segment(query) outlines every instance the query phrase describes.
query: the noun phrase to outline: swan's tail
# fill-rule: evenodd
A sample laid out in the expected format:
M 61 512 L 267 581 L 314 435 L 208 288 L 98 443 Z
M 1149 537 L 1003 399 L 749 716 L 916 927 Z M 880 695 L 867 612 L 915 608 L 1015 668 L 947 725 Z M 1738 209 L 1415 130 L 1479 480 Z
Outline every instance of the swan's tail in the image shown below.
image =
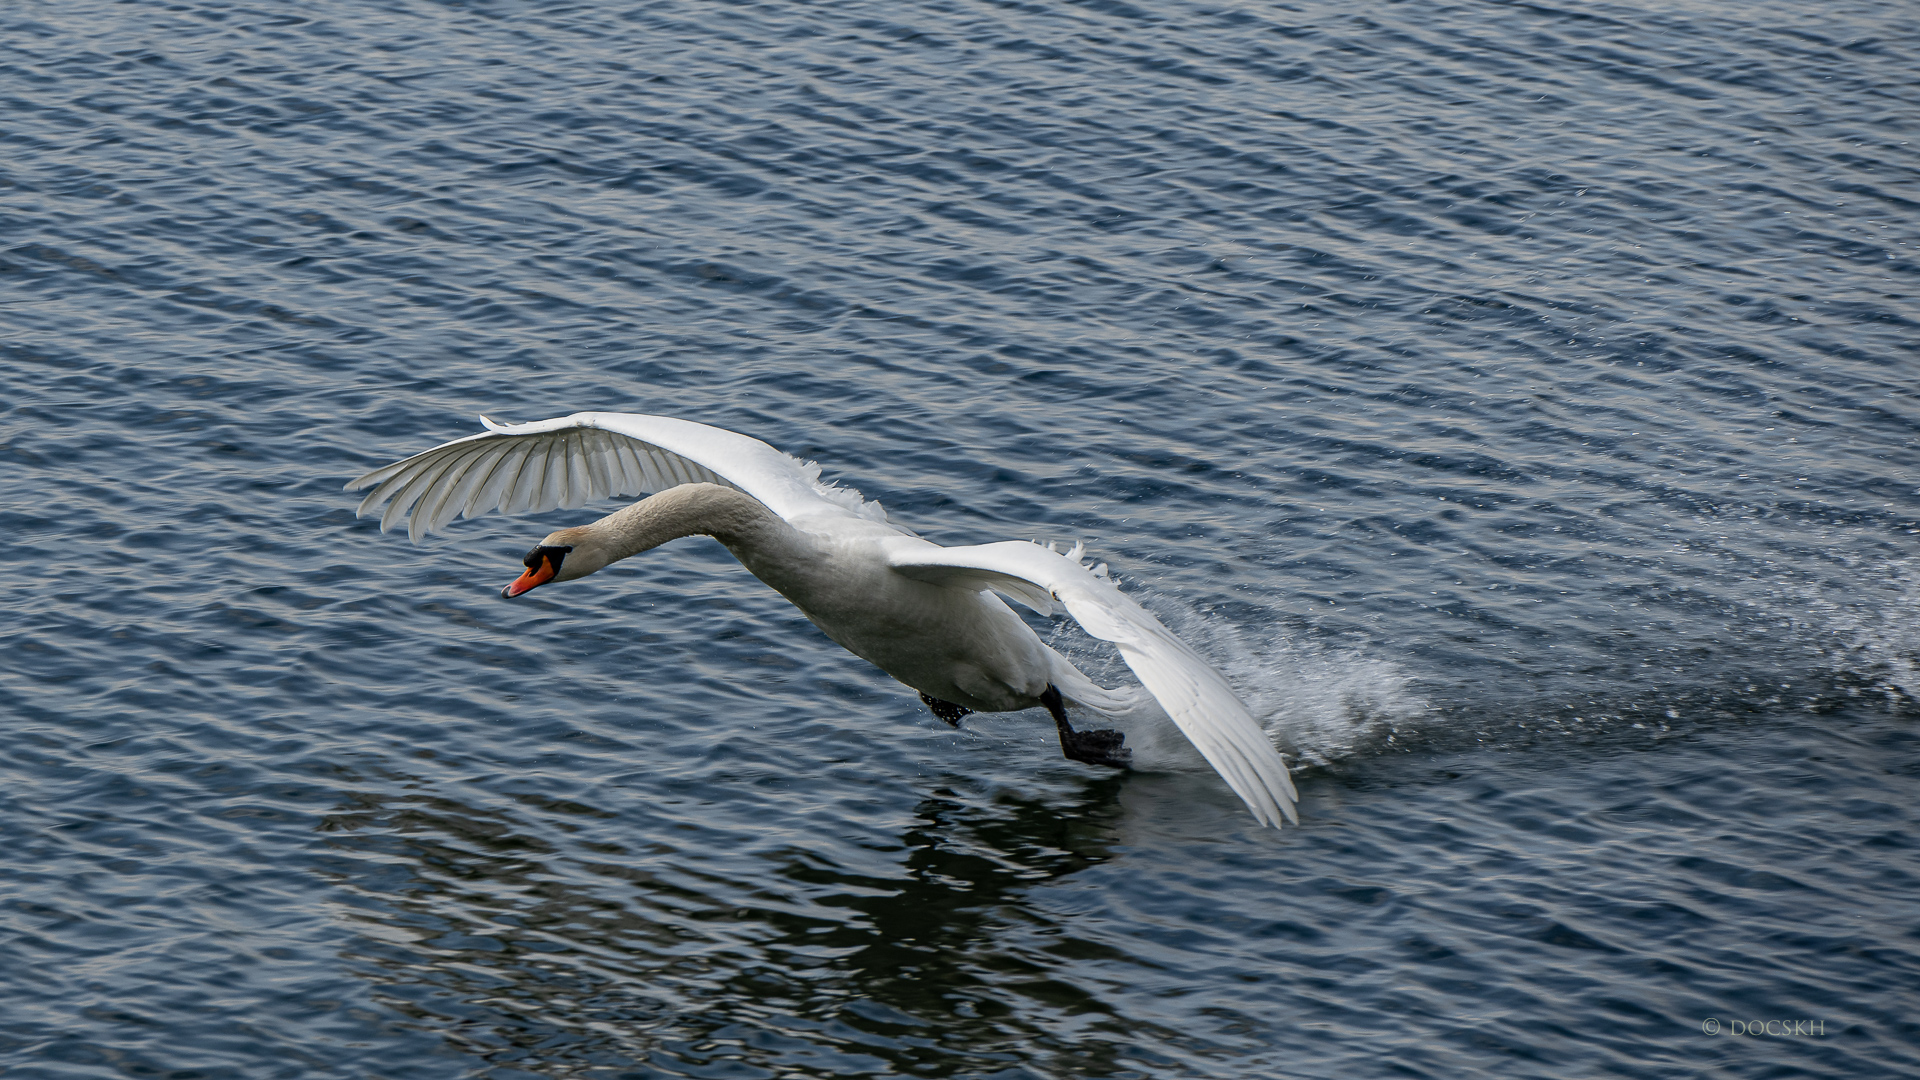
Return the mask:
M 1047 646 L 1050 668 L 1050 680 L 1068 702 L 1113 717 L 1128 715 L 1140 706 L 1141 702 L 1154 703 L 1153 696 L 1142 687 L 1105 688 L 1098 685 L 1058 652 Z

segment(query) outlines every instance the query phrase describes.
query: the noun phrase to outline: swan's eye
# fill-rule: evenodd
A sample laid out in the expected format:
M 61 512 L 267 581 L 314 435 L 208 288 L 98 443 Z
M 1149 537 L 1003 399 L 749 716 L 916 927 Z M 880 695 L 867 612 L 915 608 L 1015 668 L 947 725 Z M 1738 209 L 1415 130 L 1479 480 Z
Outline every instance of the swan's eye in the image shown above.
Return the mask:
M 545 562 L 550 561 L 555 572 L 557 572 L 566 554 L 572 550 L 572 546 L 553 545 L 555 546 L 536 545 L 523 557 L 523 565 L 531 570 L 539 570 Z

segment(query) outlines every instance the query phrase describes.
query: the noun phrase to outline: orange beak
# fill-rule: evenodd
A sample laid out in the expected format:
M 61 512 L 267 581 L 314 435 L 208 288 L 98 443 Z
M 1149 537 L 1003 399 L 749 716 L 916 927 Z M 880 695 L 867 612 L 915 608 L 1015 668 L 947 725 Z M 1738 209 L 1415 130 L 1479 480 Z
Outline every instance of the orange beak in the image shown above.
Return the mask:
M 537 568 L 528 568 L 518 578 L 503 589 L 501 594 L 503 598 L 511 599 L 549 581 L 555 576 L 557 569 L 552 559 L 542 558 Z

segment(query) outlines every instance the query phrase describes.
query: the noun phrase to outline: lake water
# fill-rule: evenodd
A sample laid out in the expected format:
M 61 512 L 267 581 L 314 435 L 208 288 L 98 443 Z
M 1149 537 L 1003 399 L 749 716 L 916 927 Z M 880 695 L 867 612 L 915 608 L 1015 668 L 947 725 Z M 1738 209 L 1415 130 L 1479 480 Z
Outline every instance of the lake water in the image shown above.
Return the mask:
M 19 3 L 0 12 L 0 432 L 8 570 L 0 641 L 0 1075 L 37 1078 L 1510 1077 L 1910 1077 L 1920 1062 L 1920 11 L 1903 2 L 1826 3 L 832 3 Z M 584 409 L 665 413 L 739 430 L 811 459 L 938 543 L 1076 539 L 1233 680 L 1297 766 L 1301 827 L 1266 830 L 1204 769 L 1102 771 L 1064 761 L 1040 712 L 940 723 L 903 687 L 839 649 L 708 540 L 683 540 L 587 581 L 500 601 L 530 543 L 613 507 L 463 522 L 421 548 L 354 516 L 348 477 L 477 428 L 476 413 L 527 421 Z M 1126 679 L 1115 655 L 1066 623 L 1041 632 L 1101 678 Z

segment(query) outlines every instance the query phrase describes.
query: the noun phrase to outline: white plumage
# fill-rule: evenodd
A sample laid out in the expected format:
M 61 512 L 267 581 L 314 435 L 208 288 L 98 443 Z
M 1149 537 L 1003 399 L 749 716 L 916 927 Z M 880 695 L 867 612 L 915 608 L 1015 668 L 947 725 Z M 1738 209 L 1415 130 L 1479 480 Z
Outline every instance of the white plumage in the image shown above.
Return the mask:
M 416 542 L 462 515 L 538 512 L 618 496 L 663 492 L 590 525 L 554 532 L 527 557 L 528 572 L 507 596 L 548 581 L 568 581 L 678 536 L 702 533 L 718 536 L 751 571 L 788 597 L 833 639 L 929 697 L 979 712 L 1047 706 L 1062 729 L 1062 745 L 1104 733 L 1073 733 L 1059 709 L 1060 697 L 1094 709 L 1117 700 L 1045 645 L 992 592 L 1050 614 L 1057 602 L 1093 636 L 1113 642 L 1148 691 L 1263 824 L 1296 819 L 1296 795 L 1281 756 L 1221 675 L 1097 570 L 1082 565 L 1078 546 L 1066 555 L 1025 541 L 941 548 L 890 522 L 879 504 L 819 480 L 819 469 L 747 436 L 684 420 L 638 414 L 587 412 L 528 424 L 499 424 L 482 417 L 486 430 L 359 476 L 346 489 L 373 487 L 358 508 L 362 515 L 381 507 L 383 531 L 411 512 L 409 535 Z

